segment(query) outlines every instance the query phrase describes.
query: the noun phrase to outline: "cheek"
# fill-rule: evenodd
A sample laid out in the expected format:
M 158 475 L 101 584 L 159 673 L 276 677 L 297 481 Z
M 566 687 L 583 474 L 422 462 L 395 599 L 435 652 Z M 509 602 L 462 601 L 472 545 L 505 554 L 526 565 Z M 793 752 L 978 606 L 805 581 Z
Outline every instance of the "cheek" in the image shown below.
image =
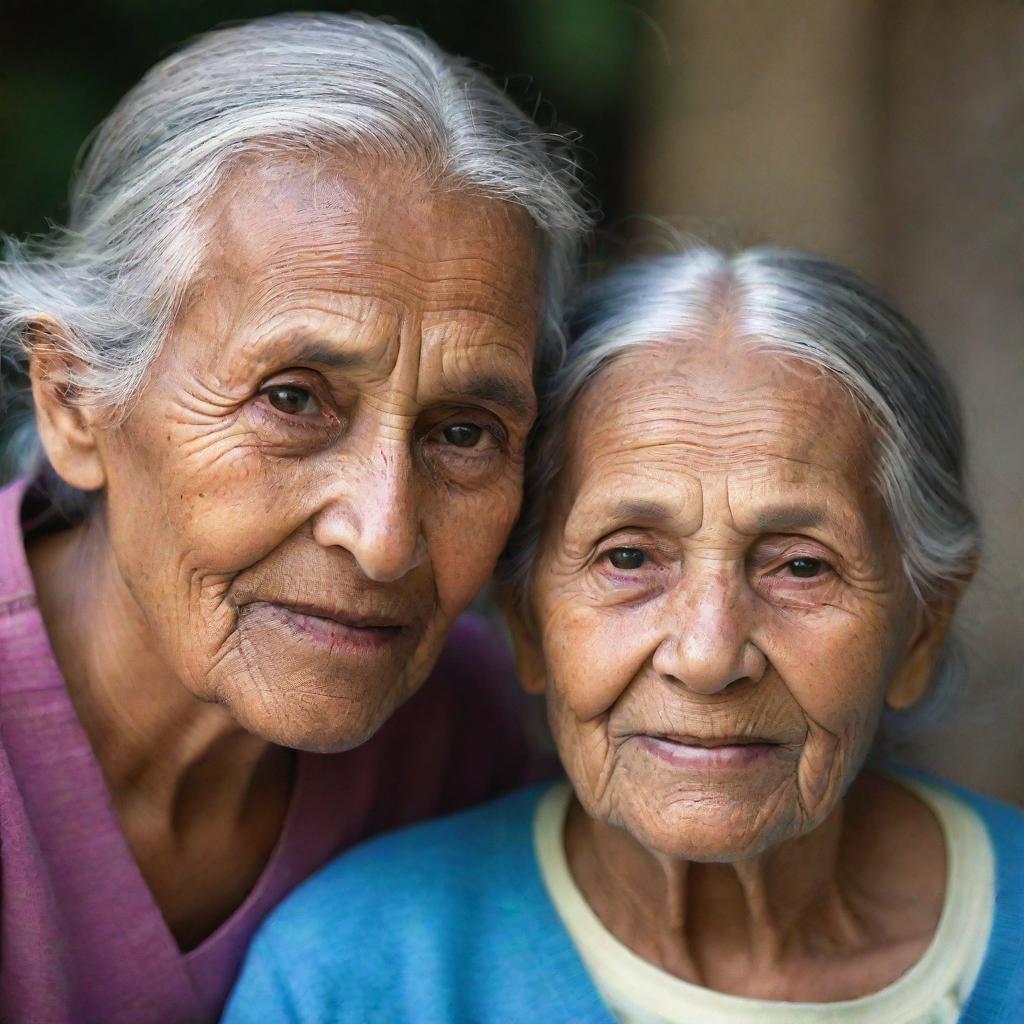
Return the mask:
M 233 574 L 252 566 L 268 555 L 306 522 L 313 510 L 304 506 L 316 495 L 313 481 L 301 479 L 297 472 L 271 471 L 262 466 L 255 471 L 223 477 L 197 478 L 168 511 L 168 520 L 181 540 L 183 559 L 199 571 L 217 574 Z
M 586 723 L 607 713 L 627 688 L 650 656 L 650 644 L 646 642 L 642 623 L 597 609 L 567 607 L 553 610 L 542 620 L 546 663 L 550 680 L 573 718 Z
M 241 439 L 184 437 L 153 415 L 136 419 L 111 448 L 110 506 L 125 522 L 121 535 L 141 540 L 141 550 L 134 555 L 144 561 L 158 558 L 168 570 L 229 575 L 254 564 L 303 524 L 316 491 L 316 478 L 305 465 L 268 460 Z
M 517 478 L 512 478 L 482 492 L 468 493 L 437 487 L 425 498 L 424 527 L 435 584 L 442 607 L 457 614 L 478 594 L 490 577 L 517 515 L 521 498 L 521 484 Z
M 883 700 L 890 669 L 889 662 L 893 639 L 887 630 L 864 618 L 836 613 L 834 622 L 778 623 L 765 645 L 765 652 L 808 719 L 834 735 L 847 735 L 859 725 L 874 720 Z

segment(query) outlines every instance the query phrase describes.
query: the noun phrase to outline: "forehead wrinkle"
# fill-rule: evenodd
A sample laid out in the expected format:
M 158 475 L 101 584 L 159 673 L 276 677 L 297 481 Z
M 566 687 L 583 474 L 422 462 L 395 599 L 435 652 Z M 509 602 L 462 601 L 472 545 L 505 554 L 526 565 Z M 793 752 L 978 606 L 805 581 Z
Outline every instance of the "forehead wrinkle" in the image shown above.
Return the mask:
M 436 284 L 455 279 L 484 287 L 498 295 L 510 299 L 514 298 L 514 290 L 506 286 L 509 275 L 501 273 L 507 264 L 486 249 L 450 255 L 429 252 L 417 253 L 386 240 L 368 239 L 358 224 L 349 226 L 341 233 L 353 239 L 326 238 L 318 243 L 307 238 L 276 242 L 273 252 L 254 254 L 261 265 L 269 260 L 287 262 L 296 258 L 323 267 L 331 266 L 343 271 L 352 267 L 378 268 L 405 276 L 417 284 Z M 480 267 L 498 271 L 493 277 L 480 273 Z
M 439 396 L 449 398 L 467 397 L 503 406 L 519 415 L 533 415 L 537 407 L 532 378 L 532 337 L 527 345 L 493 318 L 486 317 L 446 318 L 438 323 L 424 325 L 422 332 L 422 372 L 420 382 L 424 402 Z
M 269 319 L 241 348 L 241 354 L 259 362 L 316 361 L 326 365 L 356 367 L 378 362 L 392 365 L 397 357 L 400 325 L 399 317 L 376 302 L 374 311 L 367 302 L 352 302 L 347 310 L 340 302 L 320 309 L 303 302 L 299 309 L 281 311 Z
M 436 287 L 452 281 L 456 287 L 475 286 L 485 293 L 484 303 L 496 300 L 513 308 L 524 300 L 513 288 L 519 277 L 502 272 L 506 264 L 495 255 L 496 246 L 479 246 L 453 256 L 434 251 L 415 252 L 386 237 L 375 237 L 376 226 L 357 217 L 320 218 L 308 225 L 302 218 L 297 223 L 285 217 L 268 236 L 220 219 L 212 225 L 208 240 L 208 254 L 203 278 L 222 276 L 249 281 L 255 274 L 277 279 L 287 270 L 322 281 L 341 274 L 347 278 L 383 279 L 392 290 L 397 285 L 422 302 L 430 299 Z M 495 273 L 488 275 L 481 270 L 489 267 Z
M 643 453 L 662 446 L 668 452 L 675 448 L 681 461 L 697 466 L 735 465 L 767 455 L 790 459 L 814 457 L 834 458 L 836 447 L 856 448 L 859 455 L 868 451 L 860 418 L 841 415 L 851 411 L 803 394 L 803 388 L 778 396 L 761 394 L 755 399 L 732 404 L 712 401 L 695 396 L 683 383 L 647 381 L 619 401 L 611 400 L 607 389 L 596 386 L 582 397 L 580 413 L 574 418 L 573 433 L 585 445 L 601 446 L 606 436 L 617 432 L 622 435 L 615 446 Z M 818 422 L 818 427 L 809 431 L 803 425 Z M 845 462 L 849 458 L 849 451 L 841 453 Z
M 596 526 L 605 531 L 630 525 L 656 527 L 661 526 L 675 530 L 684 536 L 699 530 L 703 522 L 703 489 L 700 481 L 694 476 L 662 473 L 652 466 L 619 465 L 604 473 L 586 473 L 569 496 L 570 502 L 564 517 L 564 532 L 575 532 L 578 522 L 587 529 Z
M 619 465 L 642 465 L 644 478 L 678 479 L 683 472 L 700 485 L 702 473 L 724 484 L 725 504 L 734 527 L 747 535 L 767 532 L 757 524 L 758 511 L 765 509 L 765 488 L 784 489 L 784 497 L 774 496 L 775 502 L 816 506 L 822 522 L 802 529 L 824 529 L 862 551 L 870 550 L 870 521 L 875 508 L 866 506 L 864 461 L 871 455 L 860 440 L 863 435 L 859 420 L 841 433 L 838 445 L 816 433 L 785 428 L 791 424 L 807 422 L 806 406 L 822 407 L 822 403 L 778 400 L 757 405 L 756 428 L 736 429 L 738 416 L 729 410 L 710 409 L 710 414 L 719 418 L 719 431 L 710 431 L 689 407 L 682 411 L 668 400 L 665 387 L 650 387 L 618 404 L 595 388 L 585 416 L 576 418 L 570 431 L 570 465 L 580 494 L 616 472 Z M 769 409 L 778 412 L 779 420 L 765 427 L 762 421 Z M 628 480 L 635 482 L 636 470 Z
M 519 295 L 476 273 L 469 273 L 432 276 L 388 261 L 366 262 L 332 260 L 303 266 L 301 275 L 274 273 L 275 267 L 266 268 L 267 297 L 275 297 L 277 293 L 290 297 L 298 293 L 351 295 L 387 299 L 410 309 L 453 320 L 467 314 L 502 324 L 507 329 L 521 329 L 521 318 L 516 315 L 526 300 L 534 309 L 537 303 L 535 294 Z M 462 260 L 478 269 L 479 260 Z M 312 283 L 304 288 L 298 285 L 303 279 Z M 495 274 L 500 278 L 513 275 Z
M 239 260 L 248 257 L 255 266 L 263 265 L 278 252 L 305 257 L 322 249 L 333 259 L 343 255 L 359 258 L 385 251 L 413 263 L 444 265 L 464 260 L 491 265 L 500 271 L 506 267 L 508 250 L 526 249 L 535 256 L 537 229 L 528 213 L 516 204 L 491 197 L 435 187 L 402 165 L 383 165 L 347 154 L 312 164 L 292 154 L 276 157 L 263 155 L 232 167 L 202 211 L 205 237 L 210 251 Z M 378 200 L 381 195 L 401 195 L 401 211 L 392 203 Z

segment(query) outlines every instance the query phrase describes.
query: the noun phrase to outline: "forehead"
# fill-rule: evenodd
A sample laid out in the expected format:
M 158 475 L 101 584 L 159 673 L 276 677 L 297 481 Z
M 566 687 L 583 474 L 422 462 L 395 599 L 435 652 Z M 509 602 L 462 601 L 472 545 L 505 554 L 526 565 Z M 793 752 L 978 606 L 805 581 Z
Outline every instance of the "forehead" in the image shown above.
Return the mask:
M 468 259 L 501 266 L 502 259 L 493 249 L 498 242 L 518 256 L 532 254 L 535 240 L 533 223 L 521 207 L 460 189 L 448 188 L 434 183 L 412 166 L 340 156 L 331 159 L 295 156 L 253 156 L 232 167 L 205 211 L 206 243 L 209 266 L 229 265 L 254 274 L 270 260 L 284 260 L 297 255 L 294 247 L 297 236 L 305 240 L 301 253 L 314 260 L 338 256 L 340 247 L 352 265 L 382 251 L 398 257 L 400 265 L 438 263 Z M 434 266 L 428 280 L 444 280 L 446 267 Z
M 537 249 L 534 225 L 524 210 L 505 202 L 433 185 L 411 168 L 341 159 L 330 161 L 285 157 L 252 157 L 231 169 L 202 218 L 204 262 L 188 311 L 204 305 L 210 314 L 261 334 L 293 330 L 317 334 L 317 321 L 342 321 L 347 348 L 365 346 L 371 358 L 412 312 L 423 330 L 443 334 L 458 326 L 461 351 L 471 351 L 485 337 L 493 342 L 504 333 L 511 348 L 531 347 L 537 310 Z
M 799 361 L 721 339 L 709 343 L 671 340 L 634 350 L 607 366 L 578 401 L 571 417 L 566 481 L 575 496 L 583 492 L 611 493 L 621 487 L 677 499 L 710 479 L 724 478 L 730 502 L 743 503 L 773 489 L 822 497 L 840 494 L 862 508 L 874 503 L 871 483 L 872 436 L 850 395 L 829 376 Z

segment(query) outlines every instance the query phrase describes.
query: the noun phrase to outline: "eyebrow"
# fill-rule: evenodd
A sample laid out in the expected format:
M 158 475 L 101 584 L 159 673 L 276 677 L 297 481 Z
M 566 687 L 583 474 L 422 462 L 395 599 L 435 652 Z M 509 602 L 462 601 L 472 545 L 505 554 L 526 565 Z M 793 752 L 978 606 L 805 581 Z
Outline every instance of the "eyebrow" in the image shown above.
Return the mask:
M 448 387 L 445 392 L 453 397 L 461 397 L 470 398 L 503 406 L 520 415 L 526 416 L 534 413 L 536 404 L 532 387 L 527 387 L 514 378 L 493 375 L 476 377 L 457 388 Z
M 365 365 L 365 357 L 363 353 L 347 351 L 325 345 L 314 343 L 306 343 L 299 345 L 288 353 L 289 359 L 298 362 L 309 362 L 333 368 L 351 368 Z
M 536 402 L 532 386 L 527 386 L 515 378 L 499 375 L 483 375 L 466 382 L 464 386 L 446 387 L 446 393 L 452 398 L 468 398 L 503 406 L 522 416 L 532 415 L 536 409 Z M 358 368 L 366 365 L 366 356 L 360 352 L 353 352 L 310 341 L 299 344 L 289 352 L 288 359 L 297 362 L 304 362 L 340 369 Z
M 616 521 L 637 519 L 638 520 L 662 520 L 672 517 L 666 506 L 658 502 L 633 499 L 626 499 L 613 506 L 611 510 L 611 518 Z
M 830 519 L 819 509 L 809 505 L 793 505 L 779 507 L 763 511 L 758 514 L 755 521 L 756 529 L 763 531 L 782 531 L 812 527 L 819 527 Z

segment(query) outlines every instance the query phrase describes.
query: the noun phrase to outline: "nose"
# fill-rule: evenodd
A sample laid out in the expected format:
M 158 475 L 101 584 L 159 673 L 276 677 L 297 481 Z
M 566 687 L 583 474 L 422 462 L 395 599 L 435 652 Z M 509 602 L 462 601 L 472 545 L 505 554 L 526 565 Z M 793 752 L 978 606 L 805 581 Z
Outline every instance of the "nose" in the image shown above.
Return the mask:
M 682 583 L 682 593 L 666 610 L 665 634 L 655 651 L 652 663 L 654 670 L 663 678 L 697 693 L 716 694 L 741 679 L 761 680 L 767 666 L 767 659 L 750 638 L 751 616 L 750 602 L 739 581 L 734 581 L 720 568 L 691 571 L 691 579 Z
M 426 560 L 427 548 L 422 532 L 411 459 L 402 452 L 382 446 L 376 452 L 357 464 L 349 464 L 339 471 L 339 492 L 319 513 L 313 522 L 313 537 L 323 547 L 342 547 L 351 554 L 366 577 L 374 581 L 384 583 L 398 581 Z

